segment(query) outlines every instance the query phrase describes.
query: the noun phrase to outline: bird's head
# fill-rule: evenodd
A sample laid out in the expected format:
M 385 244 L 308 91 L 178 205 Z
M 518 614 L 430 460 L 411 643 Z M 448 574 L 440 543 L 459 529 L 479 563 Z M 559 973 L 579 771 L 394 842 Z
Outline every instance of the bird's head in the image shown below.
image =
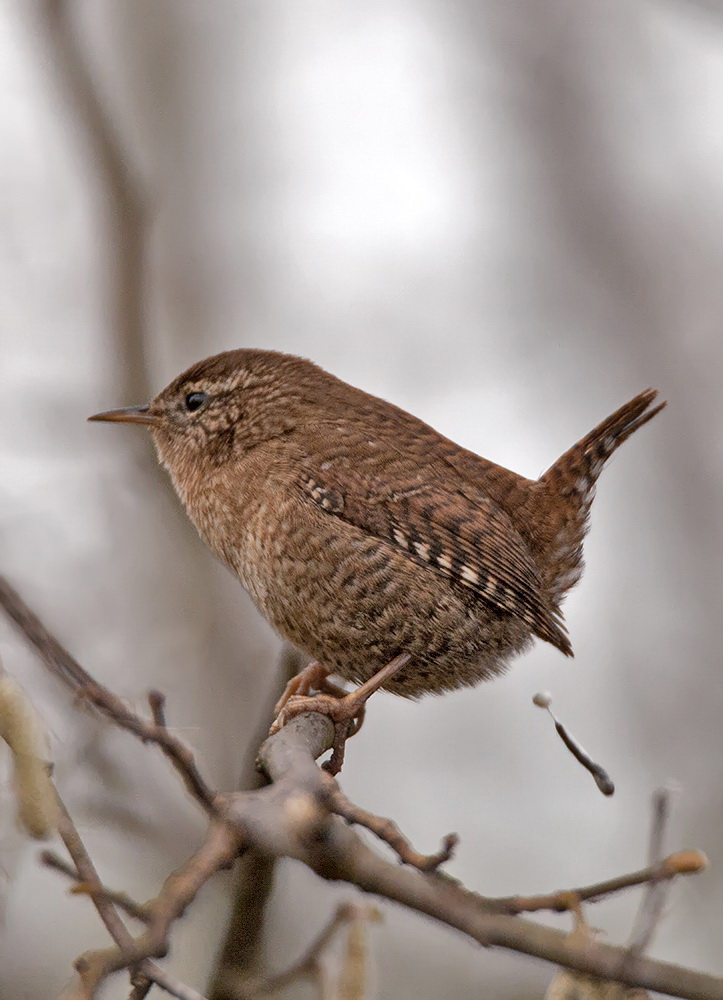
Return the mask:
M 90 416 L 89 420 L 143 424 L 150 429 L 160 460 L 176 480 L 187 470 L 209 470 L 241 457 L 247 451 L 266 441 L 291 435 L 299 425 L 307 423 L 324 394 L 324 383 L 337 381 L 309 361 L 277 352 L 241 349 L 222 353 L 199 362 L 177 377 L 148 404 L 107 411 Z

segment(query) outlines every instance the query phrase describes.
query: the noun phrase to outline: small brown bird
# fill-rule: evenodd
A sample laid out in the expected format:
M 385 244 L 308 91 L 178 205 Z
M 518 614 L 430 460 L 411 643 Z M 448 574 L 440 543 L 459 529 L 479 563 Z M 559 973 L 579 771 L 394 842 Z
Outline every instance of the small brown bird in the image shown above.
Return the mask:
M 555 462 L 539 480 L 529 480 L 463 449 L 409 413 L 347 384 L 304 359 L 276 352 L 240 349 L 208 358 L 179 376 L 148 405 L 104 412 L 89 419 L 149 424 L 159 457 L 202 538 L 243 583 L 261 612 L 282 636 L 324 665 L 306 677 L 322 688 L 325 672 L 378 687 L 412 698 L 476 683 L 499 674 L 537 636 L 572 656 L 561 612 L 561 601 L 583 572 L 582 547 L 597 478 L 614 450 L 666 404 L 650 407 L 658 393 L 647 389 L 615 412 Z

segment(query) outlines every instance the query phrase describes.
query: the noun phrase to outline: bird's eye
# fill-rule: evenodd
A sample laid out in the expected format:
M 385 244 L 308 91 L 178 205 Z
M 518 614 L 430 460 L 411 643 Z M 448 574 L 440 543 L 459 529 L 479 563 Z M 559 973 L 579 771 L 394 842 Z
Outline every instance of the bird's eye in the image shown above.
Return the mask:
M 208 398 L 205 392 L 196 391 L 188 394 L 185 398 L 185 404 L 188 411 L 193 412 L 197 410 L 205 404 Z

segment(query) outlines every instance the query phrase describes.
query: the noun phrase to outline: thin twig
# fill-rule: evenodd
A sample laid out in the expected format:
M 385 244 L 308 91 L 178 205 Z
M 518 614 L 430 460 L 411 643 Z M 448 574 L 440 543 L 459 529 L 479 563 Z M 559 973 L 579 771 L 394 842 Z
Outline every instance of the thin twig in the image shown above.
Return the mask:
M 671 883 L 663 878 L 657 876 L 649 882 L 637 913 L 630 938 L 629 959 L 633 963 L 649 946 L 662 918 Z M 658 864 L 664 850 L 666 831 L 670 816 L 674 787 L 669 785 L 658 789 L 653 793 L 651 826 L 649 848 L 649 861 L 652 866 Z
M 75 867 L 67 862 L 52 850 L 41 851 L 40 860 L 46 866 L 65 875 L 76 883 L 71 891 L 75 894 L 82 895 L 87 895 L 94 898 L 104 898 L 133 918 L 144 923 L 148 923 L 149 915 L 147 909 L 144 905 L 137 902 L 125 893 L 112 890 L 105 886 L 81 880 Z
M 145 998 L 153 987 L 153 983 L 147 980 L 143 980 L 139 982 L 133 983 L 131 991 L 128 997 L 128 1000 L 145 1000 Z
M 142 742 L 155 744 L 171 763 L 184 782 L 188 791 L 210 815 L 217 815 L 221 802 L 218 793 L 206 783 L 196 764 L 194 755 L 185 743 L 163 725 L 146 721 L 128 708 L 120 698 L 101 685 L 95 682 L 80 693 L 83 698 L 91 703 L 116 724 L 137 736 Z
M 58 826 L 58 832 L 75 866 L 78 878 L 85 883 L 101 888 L 102 884 L 75 825 L 62 800 L 58 798 L 60 815 Z M 128 951 L 132 948 L 132 938 L 112 903 L 101 895 L 92 895 L 91 899 L 100 917 L 111 936 L 121 950 Z
M 282 972 L 267 978 L 251 979 L 240 985 L 238 991 L 242 997 L 250 999 L 258 996 L 269 995 L 280 991 L 300 979 L 311 977 L 317 977 L 320 970 L 321 959 L 338 931 L 344 926 L 358 919 L 366 919 L 370 908 L 347 902 L 338 905 L 337 910 L 319 935 L 300 958 L 288 968 Z
M 175 977 L 152 962 L 147 961 L 141 964 L 141 974 L 146 973 L 152 981 L 149 985 L 149 990 L 153 984 L 178 1000 L 207 1000 L 206 996 Z M 137 990 L 135 996 L 132 992 L 128 1000 L 141 1000 L 144 995 L 140 991 L 141 983 L 134 983 L 133 989 Z
M 443 864 L 450 860 L 459 841 L 458 835 L 453 833 L 445 836 L 438 852 L 427 855 L 417 852 L 391 819 L 376 815 L 356 805 L 348 799 L 332 776 L 325 771 L 326 802 L 332 812 L 350 823 L 360 825 L 368 829 L 393 849 L 403 863 L 409 864 L 423 872 L 431 872 L 436 870 Z
M 677 787 L 671 782 L 655 790 L 652 799 L 652 811 L 648 860 L 651 865 L 660 861 L 664 855 L 667 829 L 669 823 L 674 795 L 677 791 Z
M 152 689 L 147 696 L 152 716 L 153 722 L 158 726 L 162 728 L 167 728 L 167 722 L 165 712 L 166 699 L 164 694 L 156 689 Z
M 35 650 L 53 674 L 84 700 L 93 705 L 118 726 L 134 734 L 143 741 L 156 744 L 181 776 L 190 794 L 212 815 L 216 815 L 219 807 L 218 795 L 203 779 L 190 748 L 166 728 L 163 707 L 163 696 L 153 691 L 149 696 L 154 714 L 161 722 L 145 720 L 129 709 L 121 699 L 95 680 L 54 637 L 5 578 L 0 577 L 0 605 L 24 638 Z
M 667 881 L 679 875 L 692 874 L 702 871 L 707 865 L 707 860 L 703 852 L 684 850 L 672 854 L 657 864 L 636 871 L 587 886 L 541 895 L 526 897 L 521 896 L 503 897 L 487 900 L 488 904 L 498 911 L 514 915 L 524 912 L 534 912 L 542 910 L 561 912 L 571 909 L 571 900 L 586 901 L 598 901 L 608 895 L 633 887 L 663 880 Z
M 605 769 L 597 762 L 591 756 L 572 735 L 564 724 L 560 722 L 551 708 L 552 700 L 549 692 L 544 691 L 536 693 L 532 700 L 535 705 L 546 710 L 552 719 L 557 733 L 566 747 L 577 761 L 592 775 L 599 790 L 606 796 L 613 796 L 615 789 L 614 783 Z
M 61 644 L 45 626 L 12 586 L 4 577 L 0 576 L 0 605 L 20 633 L 54 675 L 75 693 L 94 685 L 96 681 Z

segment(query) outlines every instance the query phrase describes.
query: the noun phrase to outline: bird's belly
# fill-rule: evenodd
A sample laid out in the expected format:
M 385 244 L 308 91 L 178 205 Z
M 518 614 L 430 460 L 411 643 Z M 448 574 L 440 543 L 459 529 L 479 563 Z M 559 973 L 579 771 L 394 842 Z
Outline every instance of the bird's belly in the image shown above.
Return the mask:
M 255 531 L 234 568 L 261 612 L 281 635 L 342 677 L 355 682 L 365 681 L 401 652 L 409 652 L 413 660 L 386 685 L 387 690 L 409 697 L 472 685 L 503 672 L 509 660 L 531 642 L 530 629 L 519 619 L 482 603 L 435 572 L 418 565 L 382 541 L 353 528 L 340 532 L 311 531 L 299 529 L 298 536 L 282 538 L 262 530 Z

